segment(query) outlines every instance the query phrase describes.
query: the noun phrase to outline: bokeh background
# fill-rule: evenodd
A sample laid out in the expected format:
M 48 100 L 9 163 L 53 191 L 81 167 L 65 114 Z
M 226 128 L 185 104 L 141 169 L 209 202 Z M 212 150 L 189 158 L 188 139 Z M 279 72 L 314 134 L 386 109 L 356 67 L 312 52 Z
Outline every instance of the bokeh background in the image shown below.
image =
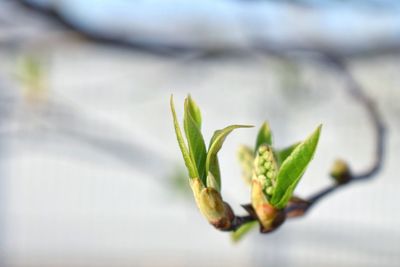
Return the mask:
M 212 0 L 94 1 L 41 0 L 13 1 L 0 0 L 0 266 L 355 266 L 400 266 L 400 216 L 398 207 L 400 182 L 398 168 L 400 145 L 400 78 L 400 4 L 396 1 L 266 1 Z M 174 93 L 178 113 L 182 115 L 184 98 L 189 92 L 202 108 L 206 141 L 215 130 L 235 123 L 259 125 L 265 120 L 269 121 L 274 132 L 275 145 L 281 147 L 303 138 L 320 122 L 324 124 L 317 154 L 296 191 L 299 196 L 308 196 L 331 183 L 328 173 L 333 160 L 338 157 L 346 159 L 356 172 L 368 168 L 374 161 L 374 132 L 365 108 L 349 94 L 344 75 L 328 63 L 333 57 L 347 63 L 349 72 L 375 102 L 388 130 L 383 168 L 372 180 L 348 186 L 324 199 L 303 218 L 290 221 L 272 235 L 262 235 L 254 231 L 238 244 L 233 244 L 228 234 L 216 231 L 202 218 L 194 204 L 173 130 L 168 98 Z M 244 213 L 239 204 L 248 202 L 249 190 L 240 178 L 240 170 L 235 154 L 239 144 L 252 145 L 257 132 L 255 128 L 237 130 L 228 139 L 220 154 L 223 196 L 238 213 Z

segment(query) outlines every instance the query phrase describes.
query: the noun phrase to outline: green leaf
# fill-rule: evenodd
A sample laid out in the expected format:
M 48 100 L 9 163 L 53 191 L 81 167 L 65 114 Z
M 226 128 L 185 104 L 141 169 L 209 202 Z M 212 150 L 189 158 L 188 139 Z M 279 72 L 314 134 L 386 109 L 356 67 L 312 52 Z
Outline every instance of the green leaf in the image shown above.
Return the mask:
M 211 172 L 214 176 L 219 186 L 220 189 L 221 187 L 220 174 L 218 161 L 217 154 L 221 148 L 228 134 L 230 134 L 234 129 L 241 128 L 247 128 L 252 127 L 254 126 L 244 125 L 232 125 L 216 131 L 215 132 L 210 142 L 209 149 L 206 160 L 206 173 Z
M 293 151 L 301 142 L 296 142 L 296 143 L 292 145 L 277 151 L 275 151 L 275 157 L 279 166 L 285 161 L 285 160 Z
M 314 154 L 317 146 L 320 134 L 321 128 L 321 124 L 307 139 L 298 145 L 282 164 L 277 175 L 277 183 L 272 196 L 270 203 L 277 208 L 280 209 L 284 208 L 291 197 L 294 190 L 306 169 Z
M 256 152 L 261 144 L 266 144 L 270 146 L 272 145 L 272 134 L 270 130 L 269 124 L 266 122 L 264 122 L 259 131 L 257 136 L 255 150 Z
M 173 100 L 173 96 L 171 94 L 170 102 L 170 106 L 173 117 L 173 121 L 176 135 L 179 146 L 186 166 L 187 167 L 190 178 L 198 178 L 199 176 L 197 169 L 194 163 L 193 163 L 187 148 L 184 140 L 182 134 L 177 118 Z
M 212 159 L 211 160 L 210 165 L 209 172 L 212 173 L 217 184 L 221 191 L 221 177 L 219 165 L 219 161 L 217 156 Z M 206 172 L 207 170 L 207 162 L 206 164 Z
M 191 97 L 190 94 L 185 102 L 187 101 L 187 109 L 189 113 L 190 113 L 197 125 L 199 129 L 201 129 L 202 119 L 200 109 Z
M 242 225 L 235 231 L 231 233 L 231 237 L 232 241 L 236 242 L 240 241 L 243 237 L 258 225 L 258 222 L 256 221 L 251 221 L 253 222 L 249 222 Z
M 184 108 L 184 128 L 187 140 L 188 140 L 189 152 L 192 162 L 194 162 L 196 166 L 199 176 L 205 186 L 206 182 L 205 163 L 207 154 L 206 149 L 205 143 L 200 129 L 201 123 L 201 116 L 200 111 L 194 102 L 190 97 L 185 99 Z

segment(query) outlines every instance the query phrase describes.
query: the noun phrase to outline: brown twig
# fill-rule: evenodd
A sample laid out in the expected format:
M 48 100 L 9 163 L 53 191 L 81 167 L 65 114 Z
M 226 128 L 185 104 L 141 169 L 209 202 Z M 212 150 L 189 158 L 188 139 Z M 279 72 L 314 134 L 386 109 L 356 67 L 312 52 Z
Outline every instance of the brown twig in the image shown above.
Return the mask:
M 372 99 L 365 94 L 361 86 L 352 75 L 344 61 L 336 58 L 328 58 L 328 61 L 333 68 L 345 79 L 347 88 L 353 98 L 358 102 L 364 106 L 372 123 L 376 140 L 373 165 L 358 174 L 351 173 L 351 171 L 346 173 L 345 180 L 339 181 L 325 188 L 306 199 L 302 199 L 297 197 L 293 197 L 284 211 L 286 215 L 286 218 L 292 218 L 304 216 L 312 207 L 325 197 L 341 188 L 354 182 L 367 180 L 375 176 L 383 166 L 384 154 L 386 139 L 385 140 L 386 131 L 383 119 L 379 113 L 375 104 Z M 247 204 L 243 206 L 250 215 L 244 216 L 236 216 L 229 231 L 234 231 L 245 223 L 257 220 L 256 216 L 252 209 L 251 205 Z

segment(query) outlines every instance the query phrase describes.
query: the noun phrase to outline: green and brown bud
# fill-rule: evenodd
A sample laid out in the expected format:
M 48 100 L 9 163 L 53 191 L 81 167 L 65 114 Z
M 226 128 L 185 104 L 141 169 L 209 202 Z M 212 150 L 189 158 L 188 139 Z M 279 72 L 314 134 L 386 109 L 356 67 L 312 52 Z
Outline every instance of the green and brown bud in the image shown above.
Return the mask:
M 191 183 L 190 184 L 193 191 L 197 206 L 204 217 L 214 226 L 218 229 L 222 230 L 226 230 L 230 228 L 234 217 L 233 211 L 228 204 L 224 202 L 219 192 L 215 188 L 211 187 L 205 187 L 199 178 L 190 179 Z
M 277 209 L 270 204 L 267 199 L 263 191 L 263 187 L 258 180 L 253 180 L 252 185 L 252 205 L 255 212 L 257 216 L 261 226 L 261 232 L 266 233 L 274 230 L 280 226 L 284 222 L 285 218 L 285 214 L 283 210 Z
M 339 184 L 344 184 L 348 182 L 351 178 L 351 173 L 350 169 L 348 165 L 344 160 L 338 159 L 336 159 L 331 169 L 330 174 L 333 179 Z
M 252 149 L 247 146 L 241 145 L 239 148 L 237 153 L 238 157 L 242 170 L 242 177 L 245 182 L 250 185 L 251 183 L 253 172 L 253 167 L 254 157 Z

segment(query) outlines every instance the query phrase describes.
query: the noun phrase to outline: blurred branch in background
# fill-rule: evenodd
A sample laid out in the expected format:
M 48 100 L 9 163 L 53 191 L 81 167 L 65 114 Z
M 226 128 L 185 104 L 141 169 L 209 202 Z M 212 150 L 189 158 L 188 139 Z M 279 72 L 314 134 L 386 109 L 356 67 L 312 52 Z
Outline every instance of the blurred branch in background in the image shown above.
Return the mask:
M 384 160 L 384 154 L 386 143 L 386 131 L 384 121 L 376 107 L 376 103 L 369 97 L 365 94 L 360 84 L 355 79 L 345 62 L 339 59 L 329 58 L 327 63 L 331 66 L 341 75 L 346 82 L 349 93 L 352 97 L 364 107 L 371 121 L 375 137 L 375 147 L 373 157 L 373 161 L 370 167 L 366 167 L 365 170 L 358 173 L 352 173 L 351 169 L 344 160 L 337 160 L 334 164 L 331 171 L 331 176 L 335 179 L 336 183 L 331 186 L 316 193 L 303 202 L 301 199 L 295 199 L 292 204 L 287 209 L 289 216 L 296 217 L 303 215 L 305 213 L 319 201 L 326 196 L 344 186 L 354 182 L 367 180 L 374 177 L 382 167 Z
M 121 44 L 158 53 L 182 53 L 186 51 L 200 51 L 204 53 L 241 52 L 257 50 L 279 53 L 306 52 L 328 54 L 338 56 L 364 56 L 399 51 L 400 47 L 400 19 L 400 4 L 397 0 L 375 1 L 341 0 L 325 1 L 314 0 L 286 1 L 258 0 L 252 1 L 228 0 L 200 0 L 117 1 L 113 0 L 104 1 L 54 0 L 20 0 L 19 2 L 52 18 L 94 40 L 117 44 Z
M 20 104 L 14 94 L 3 90 L 0 94 L 2 124 L 0 130 L 0 135 L 21 139 L 41 138 L 45 135 L 47 141 L 65 138 L 151 174 L 152 177 L 164 177 L 158 171 L 174 164 L 154 147 L 147 147 L 131 138 L 117 138 L 127 133 L 106 119 L 95 120 L 79 108 L 53 93 L 49 94 L 45 67 L 39 58 L 32 54 L 43 45 L 54 45 L 65 37 L 76 37 L 74 30 L 90 39 L 168 55 L 176 55 L 186 53 L 203 58 L 215 55 L 254 52 L 291 60 L 293 56 L 312 57 L 316 55 L 324 59 L 324 63 L 331 67 L 345 80 L 351 96 L 365 107 L 372 121 L 376 137 L 375 161 L 371 167 L 358 174 L 353 173 L 347 163 L 342 160 L 336 161 L 332 175 L 336 180 L 335 184 L 318 192 L 307 199 L 293 198 L 286 212 L 288 217 L 302 216 L 321 199 L 346 185 L 373 177 L 381 169 L 385 144 L 385 127 L 374 103 L 364 92 L 352 75 L 346 64 L 345 57 L 368 56 L 393 51 L 397 52 L 400 48 L 400 3 L 396 1 L 329 1 L 290 1 L 186 0 L 132 1 L 22 0 L 7 2 L 8 7 L 20 11 L 21 3 L 29 9 L 23 11 L 21 18 L 35 10 L 37 15 L 51 22 L 57 21 L 66 28 L 50 27 L 45 23 L 37 27 L 47 34 L 41 35 L 20 24 L 3 11 L 3 22 L 16 25 L 14 32 L 0 35 L 0 45 L 23 55 L 19 67 L 20 86 L 24 87 L 23 98 L 26 103 Z M 288 76 L 284 87 L 291 87 L 301 75 L 295 65 L 287 64 L 282 72 Z M 256 220 L 250 205 L 243 205 L 251 215 L 236 217 L 235 225 L 229 230 L 236 230 L 245 223 Z M 177 172 L 173 178 L 177 188 L 181 186 L 181 174 Z M 6 87 L 16 87 L 10 83 Z
M 292 197 L 288 205 L 285 209 L 286 218 L 292 218 L 304 216 L 317 203 L 330 194 L 347 185 L 353 184 L 355 182 L 368 180 L 376 176 L 376 175 L 382 167 L 384 159 L 384 154 L 386 143 L 386 131 L 383 119 L 377 109 L 376 104 L 364 91 L 358 82 L 354 78 L 347 66 L 345 61 L 335 58 L 327 58 L 325 62 L 341 75 L 346 82 L 347 89 L 350 96 L 364 107 L 372 123 L 373 130 L 375 135 L 375 146 L 372 165 L 359 173 L 353 173 L 349 165 L 345 160 L 339 159 L 335 161 L 332 167 L 330 175 L 335 182 L 330 186 L 317 192 L 308 198 L 304 199 L 297 197 Z M 246 216 L 239 216 L 235 215 L 234 223 L 229 231 L 234 231 L 232 237 L 234 241 L 240 240 L 251 228 L 257 226 L 253 222 L 258 220 L 252 204 L 246 204 L 241 206 L 250 214 Z M 259 232 L 263 232 L 261 227 Z
M 372 168 L 360 174 L 350 174 L 347 164 L 342 161 L 335 164 L 347 172 L 345 179 L 306 200 L 294 199 L 293 204 L 287 211 L 294 216 L 304 213 L 321 198 L 351 181 L 362 180 L 373 176 L 379 169 L 383 159 L 384 137 L 385 129 L 374 104 L 364 93 L 351 74 L 342 58 L 350 56 L 370 55 L 400 48 L 400 39 L 396 33 L 400 31 L 400 22 L 397 18 L 400 13 L 400 4 L 395 1 L 387 1 L 380 3 L 373 1 L 332 1 L 328 4 L 321 1 L 244 1 L 227 0 L 213 1 L 186 1 L 174 0 L 154 2 L 88 1 L 50 1 L 24 0 L 19 2 L 56 20 L 68 27 L 78 31 L 93 39 L 161 52 L 171 52 L 198 51 L 202 54 L 238 51 L 255 51 L 285 57 L 293 53 L 307 56 L 319 54 L 328 59 L 326 63 L 339 73 L 347 83 L 349 91 L 354 98 L 365 106 L 373 122 L 377 137 L 376 161 Z M 96 149 L 134 166 L 153 172 L 160 165 L 169 165 L 169 161 L 155 151 L 149 151 L 138 144 L 113 138 L 119 130 L 108 122 L 96 123 L 87 118 L 75 107 L 49 98 L 35 112 L 43 123 L 37 129 L 45 129 L 47 136 L 62 136 Z M 31 89 L 24 91 L 27 99 L 42 97 L 46 94 L 45 74 L 36 59 L 28 56 L 22 59 L 22 84 Z M 19 122 L 15 136 L 19 136 L 23 133 L 26 122 Z M 296 79 L 296 68 L 288 71 L 294 75 L 291 79 Z M 353 35 L 348 35 L 349 31 L 358 33 Z M 292 24 L 293 20 L 297 23 L 295 28 Z M 352 7 L 363 7 L 358 10 Z M 238 226 L 242 223 L 238 218 Z

